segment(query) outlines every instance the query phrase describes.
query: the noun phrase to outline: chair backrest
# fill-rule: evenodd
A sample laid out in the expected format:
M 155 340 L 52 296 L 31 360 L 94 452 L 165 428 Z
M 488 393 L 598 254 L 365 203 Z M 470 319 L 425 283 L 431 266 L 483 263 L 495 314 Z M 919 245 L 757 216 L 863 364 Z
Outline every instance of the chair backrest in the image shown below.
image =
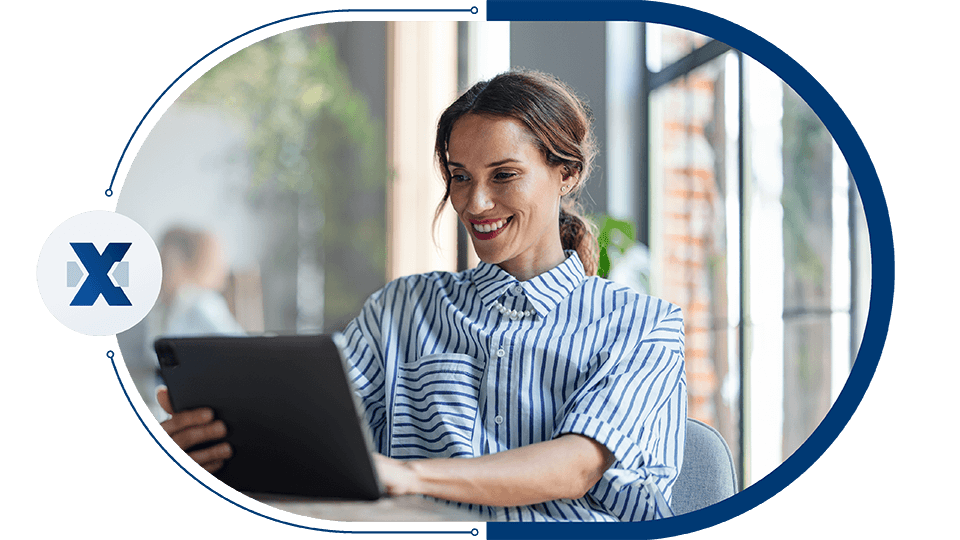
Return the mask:
M 718 431 L 702 422 L 688 418 L 686 422 L 686 430 L 683 463 L 680 473 L 672 489 L 671 508 L 675 515 L 687 513 L 706 507 L 734 495 L 737 491 L 737 482 L 735 466 L 729 447 Z

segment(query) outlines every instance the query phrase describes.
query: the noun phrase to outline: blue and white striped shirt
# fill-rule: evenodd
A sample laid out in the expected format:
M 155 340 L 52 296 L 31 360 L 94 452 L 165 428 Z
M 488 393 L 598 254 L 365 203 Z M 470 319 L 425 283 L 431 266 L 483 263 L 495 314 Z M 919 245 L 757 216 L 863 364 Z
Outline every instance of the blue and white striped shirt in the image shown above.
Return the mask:
M 684 335 L 680 308 L 597 277 L 586 277 L 577 253 L 568 250 L 564 263 L 523 283 L 495 265 L 480 263 L 476 268 L 459 273 L 437 272 L 397 278 L 372 296 L 341 336 L 342 348 L 378 453 L 399 459 L 473 457 L 549 440 L 567 432 L 591 437 L 611 450 L 617 461 L 585 496 L 575 500 L 558 500 L 522 507 L 493 507 L 451 502 L 476 514 L 479 520 L 572 520 L 627 521 L 653 519 L 670 514 L 661 495 L 668 499 L 682 462 L 687 399 L 683 357 Z M 491 307 L 495 301 L 517 311 L 533 310 L 536 314 L 514 320 Z

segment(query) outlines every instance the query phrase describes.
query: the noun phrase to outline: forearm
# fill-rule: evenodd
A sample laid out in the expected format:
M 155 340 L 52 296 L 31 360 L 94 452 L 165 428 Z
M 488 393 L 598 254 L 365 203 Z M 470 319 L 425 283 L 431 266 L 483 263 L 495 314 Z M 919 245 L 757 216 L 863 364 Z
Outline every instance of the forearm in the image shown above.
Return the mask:
M 433 459 L 403 462 L 403 467 L 411 472 L 409 491 L 444 499 L 476 504 L 502 506 L 517 506 L 534 504 L 557 499 L 573 499 L 582 497 L 600 478 L 613 461 L 612 454 L 603 446 L 591 439 L 580 435 L 568 434 L 556 439 L 498 453 L 472 458 Z

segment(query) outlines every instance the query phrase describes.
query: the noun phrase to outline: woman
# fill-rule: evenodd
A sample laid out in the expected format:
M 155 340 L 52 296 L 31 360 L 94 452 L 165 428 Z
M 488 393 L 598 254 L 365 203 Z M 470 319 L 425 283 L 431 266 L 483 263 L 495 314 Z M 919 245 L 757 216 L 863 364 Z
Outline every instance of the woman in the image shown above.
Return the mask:
M 643 520 L 671 515 L 666 501 L 681 464 L 686 410 L 682 319 L 678 308 L 661 300 L 638 294 L 596 276 L 596 240 L 574 209 L 573 198 L 588 176 L 594 152 L 587 109 L 564 84 L 549 76 L 533 72 L 509 72 L 474 86 L 443 112 L 437 129 L 436 156 L 447 187 L 441 207 L 449 200 L 468 232 L 482 263 L 462 273 L 437 272 L 398 278 L 373 295 L 340 337 L 379 454 L 375 458 L 382 481 L 391 494 L 421 494 L 452 502 L 486 520 Z M 222 437 L 222 428 L 206 410 L 179 414 L 163 425 L 181 447 Z M 223 443 L 190 456 L 208 468 L 218 467 L 230 452 Z

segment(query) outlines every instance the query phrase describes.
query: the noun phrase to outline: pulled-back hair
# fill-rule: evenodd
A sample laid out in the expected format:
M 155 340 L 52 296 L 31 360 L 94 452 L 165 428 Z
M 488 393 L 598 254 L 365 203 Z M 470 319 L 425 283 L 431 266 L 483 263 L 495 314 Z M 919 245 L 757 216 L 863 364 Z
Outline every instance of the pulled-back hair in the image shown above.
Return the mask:
M 449 140 L 455 122 L 468 113 L 515 119 L 523 124 L 533 137 L 549 166 L 563 166 L 568 175 L 576 174 L 578 180 L 572 190 L 562 197 L 558 226 L 563 249 L 576 250 L 588 275 L 596 275 L 598 263 L 598 247 L 594 225 L 581 216 L 576 196 L 587 179 L 596 153 L 591 114 L 584 102 L 565 84 L 553 76 L 536 71 L 514 70 L 475 84 L 446 109 L 439 119 L 435 147 L 436 158 L 445 183 L 445 192 L 437 210 L 438 217 L 449 198 L 451 179 L 447 161 Z

